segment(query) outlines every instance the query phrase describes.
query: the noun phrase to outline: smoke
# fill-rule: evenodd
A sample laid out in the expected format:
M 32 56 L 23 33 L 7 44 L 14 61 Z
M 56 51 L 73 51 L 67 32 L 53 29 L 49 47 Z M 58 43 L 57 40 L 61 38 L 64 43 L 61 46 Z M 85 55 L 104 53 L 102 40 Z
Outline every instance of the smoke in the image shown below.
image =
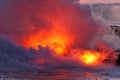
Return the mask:
M 10 38 L 14 39 L 15 43 L 12 41 L 13 42 L 10 46 L 8 42 L 1 42 L 5 40 L 6 39 L 1 39 L 0 43 L 5 43 L 5 45 L 8 45 L 0 49 L 1 52 L 3 48 L 4 49 L 3 51 L 7 54 L 14 55 L 14 59 L 18 55 L 17 60 L 22 59 L 20 62 L 32 64 L 47 65 L 51 64 L 60 65 L 64 63 L 64 65 L 68 65 L 73 63 L 74 65 L 77 64 L 78 59 L 77 55 L 72 55 L 74 52 L 74 50 L 81 49 L 95 49 L 97 48 L 97 44 L 100 40 L 102 35 L 104 34 L 104 30 L 102 30 L 103 28 L 101 24 L 95 22 L 91 15 L 91 12 L 89 6 L 83 6 L 79 4 L 74 4 L 75 1 L 78 1 L 76 0 L 14 0 L 8 1 L 10 0 L 5 0 L 1 3 L 0 8 L 0 34 L 10 36 Z M 61 56 L 61 53 L 65 53 L 70 54 L 67 58 L 65 56 L 67 55 Z M 78 53 L 82 53 L 80 50 L 77 50 L 81 52 Z M 0 47 L 4 46 L 2 45 L 0 46 Z M 55 54 L 58 53 L 58 55 Z M 11 54 L 14 53 L 16 54 Z
M 101 23 L 106 25 L 107 26 L 103 26 L 107 28 L 104 30 L 108 30 L 105 32 L 109 32 L 110 33 L 105 33 L 105 35 L 102 39 L 102 43 L 103 42 L 105 43 L 113 49 L 119 49 L 119 43 L 120 45 L 119 41 L 119 37 L 118 37 L 114 35 L 113 36 L 114 32 L 112 31 L 113 30 L 108 27 L 111 25 L 118 25 L 119 27 L 120 23 L 119 25 L 120 18 L 119 14 L 120 2 L 119 0 L 104 0 L 106 1 L 102 0 L 80 0 L 80 4 L 88 5 L 91 6 L 91 11 L 93 12 L 91 12 L 94 19 L 100 23 L 101 21 Z
M 91 5 L 92 7 L 91 6 L 92 14 L 93 17 L 96 21 L 104 23 L 106 26 L 105 26 L 107 31 L 106 31 L 105 35 L 102 39 L 102 42 L 106 43 L 108 46 L 115 50 L 115 49 L 119 49 L 119 43 L 120 45 L 119 38 L 119 37 L 115 35 L 114 30 L 113 31 L 110 27 L 110 25 L 118 25 L 119 27 L 120 24 L 119 23 L 120 19 L 119 12 L 120 5 L 118 1 L 118 4 L 113 4 L 115 3 L 111 4 L 113 3 L 109 4 L 108 3 L 106 4 L 101 4 L 103 5 L 99 4 L 95 4 Z
M 77 59 L 71 59 L 72 56 L 68 56 L 67 58 L 61 56 L 55 55 L 55 53 L 49 49 L 49 47 L 42 48 L 44 47 L 40 46 L 39 45 L 39 50 L 36 50 L 31 47 L 30 49 L 26 50 L 24 47 L 20 46 L 17 45 L 13 43 L 9 40 L 8 39 L 7 37 L 0 36 L 0 66 L 1 70 L 0 71 L 5 71 L 22 70 L 20 69 L 25 70 L 38 69 L 39 66 L 39 68 L 44 67 L 59 66 L 71 66 L 73 65 L 76 66 L 80 65 L 75 61 Z M 33 66 L 34 65 L 36 66 Z
M 74 0 L 69 0 L 63 1 L 65 0 L 59 0 L 52 2 L 51 0 L 43 1 L 44 0 L 38 1 L 40 0 L 32 1 L 27 1 L 29 0 L 23 1 L 25 0 L 19 1 L 10 1 L 6 0 L 0 11 L 1 18 L 0 21 L 0 33 L 3 34 L 13 35 L 13 36 L 17 37 L 18 42 L 24 42 L 22 41 L 23 37 L 24 39 L 28 40 L 29 36 L 35 34 L 35 35 L 39 33 L 40 32 L 44 31 L 48 33 L 49 34 L 54 34 L 53 32 L 57 33 L 57 32 L 66 34 L 72 37 L 71 41 L 72 45 L 77 46 L 84 47 L 86 48 L 91 40 L 93 39 L 94 35 L 96 35 L 97 29 L 96 25 L 92 19 L 90 13 L 90 9 L 88 9 L 85 7 L 83 7 L 78 4 L 73 4 Z M 38 37 L 45 36 L 44 34 L 40 33 L 40 36 Z M 18 40 L 21 36 L 22 40 Z M 77 43 L 72 43 L 75 42 Z M 38 33 L 36 33 L 37 31 Z

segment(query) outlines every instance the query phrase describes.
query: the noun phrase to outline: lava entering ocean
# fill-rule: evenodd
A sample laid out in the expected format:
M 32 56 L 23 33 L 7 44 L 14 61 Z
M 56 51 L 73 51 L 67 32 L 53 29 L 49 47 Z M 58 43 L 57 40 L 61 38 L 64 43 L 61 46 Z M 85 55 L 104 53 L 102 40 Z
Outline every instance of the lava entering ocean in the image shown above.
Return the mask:
M 99 33 L 99 29 L 102 29 L 101 25 L 95 22 L 91 15 L 91 12 L 89 6 L 83 6 L 79 4 L 75 4 L 73 3 L 77 0 L 19 0 L 14 0 L 11 2 L 9 2 L 2 6 L 6 9 L 1 11 L 3 16 L 1 16 L 0 22 L 0 26 L 5 26 L 0 28 L 0 33 L 14 36 L 15 39 L 18 44 L 23 46 L 27 49 L 26 50 L 31 48 L 31 47 L 37 51 L 41 49 L 37 46 L 41 46 L 43 48 L 49 47 L 50 50 L 54 53 L 55 57 L 60 58 L 61 61 L 57 61 L 59 62 L 63 62 L 64 64 L 64 60 L 71 62 L 71 61 L 80 62 L 87 64 L 96 64 L 100 62 L 104 59 L 106 58 L 107 53 L 104 53 L 99 51 L 95 51 L 98 47 L 97 45 L 101 38 L 101 34 L 105 33 L 103 32 Z M 41 58 L 39 55 L 39 59 L 37 56 L 36 63 L 41 63 L 43 64 L 47 61 L 43 59 L 47 56 Z M 99 40 L 95 39 L 97 38 L 99 37 Z M 51 56 L 47 57 L 48 59 Z M 10 15 L 7 14 L 9 13 Z M 49 64 L 49 59 L 48 62 Z M 53 62 L 55 61 L 54 59 Z
M 90 50 L 84 50 L 82 55 L 80 57 L 83 62 L 87 64 L 96 64 L 103 61 L 105 59 L 106 59 L 105 55 L 101 52 L 94 51 Z
M 80 48 L 78 49 L 69 49 L 71 45 L 70 43 L 72 43 L 72 40 L 69 40 L 73 38 L 72 37 L 67 35 L 68 34 L 65 34 L 54 31 L 52 33 L 48 33 L 43 31 L 33 35 L 33 34 L 28 38 L 27 42 L 24 43 L 26 44 L 24 44 L 26 48 L 32 47 L 37 50 L 39 50 L 38 46 L 40 45 L 40 46 L 44 47 L 48 46 L 53 52 L 54 50 L 55 55 L 58 57 L 69 58 L 69 59 L 74 58 L 74 60 L 78 60 L 78 62 L 81 62 L 88 65 L 96 65 L 103 61 L 107 58 L 107 53 L 99 52 L 101 51 L 89 50 L 84 50 Z M 45 60 L 43 59 L 39 59 L 35 62 L 38 64 L 41 64 L 41 61 L 43 65 L 45 62 Z M 43 35 L 44 35 L 43 37 L 39 37 Z M 73 55 L 70 57 L 69 56 L 69 55 Z M 43 38 L 44 36 L 44 40 Z
M 53 12 L 46 13 L 46 16 L 38 14 L 39 13 L 43 13 L 42 11 L 38 11 L 36 15 L 39 15 L 36 17 L 38 20 L 42 18 L 42 19 L 46 21 L 43 23 L 47 24 L 49 23 L 48 27 L 46 29 L 46 26 L 42 28 L 39 29 L 39 27 L 34 33 L 34 31 L 30 34 L 29 35 L 22 38 L 22 44 L 27 48 L 33 47 L 34 49 L 39 50 L 38 46 L 46 47 L 46 46 L 50 48 L 58 57 L 66 57 L 70 55 L 72 55 L 72 56 L 68 58 L 74 58 L 75 55 L 77 60 L 78 59 L 81 63 L 82 62 L 86 64 L 93 64 L 97 63 L 105 58 L 103 54 L 101 54 L 101 52 L 94 51 L 90 50 L 87 50 L 84 48 L 89 47 L 89 43 L 93 40 L 97 33 L 98 28 L 95 26 L 93 26 L 94 20 L 93 22 L 87 19 L 91 17 L 86 10 L 83 9 L 77 6 L 70 3 L 64 4 L 61 2 L 63 1 L 56 1 L 56 4 L 59 4 L 59 6 L 55 8 L 54 7 L 57 5 L 53 5 L 53 6 L 47 4 L 46 6 L 48 7 L 52 7 L 52 8 L 47 8 L 49 9 L 45 11 L 47 12 L 52 9 L 53 8 Z M 72 53 L 77 47 L 79 50 L 79 52 L 77 53 Z M 63 10 L 62 8 L 63 5 L 66 7 Z M 32 27 L 36 27 L 36 25 L 31 25 Z M 38 59 L 38 62 L 41 62 L 41 59 Z M 44 61 L 42 58 L 42 62 Z M 80 50 L 83 49 L 85 50 Z M 51 4 L 50 2 L 49 4 Z M 57 13 L 56 11 L 57 9 Z M 59 3 L 60 2 L 62 3 Z

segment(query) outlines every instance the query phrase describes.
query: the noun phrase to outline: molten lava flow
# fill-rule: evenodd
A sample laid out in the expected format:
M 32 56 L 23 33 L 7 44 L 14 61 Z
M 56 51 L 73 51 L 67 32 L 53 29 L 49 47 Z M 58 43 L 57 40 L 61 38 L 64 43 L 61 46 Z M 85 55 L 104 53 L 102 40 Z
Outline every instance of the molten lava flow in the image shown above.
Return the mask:
M 105 54 L 108 54 L 100 51 L 91 50 L 77 49 L 73 49 L 72 51 L 71 49 L 72 58 L 80 64 L 91 65 L 97 65 L 102 62 L 106 59 L 107 55 Z
M 101 52 L 87 50 L 84 50 L 81 56 L 80 57 L 82 61 L 86 64 L 96 64 L 100 61 L 104 60 L 105 59 L 104 54 L 103 56 Z
M 97 60 L 98 58 L 99 57 L 94 54 L 90 53 L 86 53 L 84 54 L 83 54 L 82 58 L 85 63 L 90 64 L 95 63 Z

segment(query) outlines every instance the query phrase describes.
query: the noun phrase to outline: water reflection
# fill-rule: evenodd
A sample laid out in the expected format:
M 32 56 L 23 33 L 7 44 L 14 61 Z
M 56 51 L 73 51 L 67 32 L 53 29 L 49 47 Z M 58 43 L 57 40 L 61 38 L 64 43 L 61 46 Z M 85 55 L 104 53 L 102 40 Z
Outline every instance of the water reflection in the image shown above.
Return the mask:
M 105 65 L 107 66 L 90 67 L 61 67 L 47 68 L 39 70 L 23 71 L 6 72 L 0 72 L 0 77 L 2 76 L 9 78 L 14 78 L 12 79 L 2 79 L 0 78 L 0 80 L 120 80 L 120 68 L 114 66 L 108 65 L 109 66 Z
M 84 71 L 73 70 L 59 69 L 46 69 L 44 70 L 29 71 L 24 71 L 14 72 L 8 73 L 10 72 L 3 72 L 5 73 L 1 75 L 5 75 L 7 77 L 16 79 L 29 80 L 87 80 L 85 79 L 90 80 L 99 80 L 99 77 L 94 74 L 90 72 L 85 71 L 83 72 Z

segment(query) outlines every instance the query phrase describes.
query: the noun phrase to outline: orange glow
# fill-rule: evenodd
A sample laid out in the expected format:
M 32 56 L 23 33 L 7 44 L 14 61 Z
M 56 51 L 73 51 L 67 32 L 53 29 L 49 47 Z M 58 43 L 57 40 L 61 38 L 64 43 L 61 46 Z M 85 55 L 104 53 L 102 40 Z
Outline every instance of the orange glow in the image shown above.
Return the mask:
M 87 53 L 82 56 L 82 57 L 85 63 L 90 64 L 91 64 L 97 61 L 98 57 L 99 56 L 94 55 L 96 54 Z
M 101 52 L 94 51 L 84 50 L 82 55 L 80 57 L 82 61 L 86 64 L 96 64 L 100 61 L 104 60 L 105 58 L 102 54 Z
M 47 46 L 54 51 L 56 51 L 54 52 L 58 55 L 64 55 L 64 53 L 66 50 L 66 49 L 68 46 L 70 42 L 70 38 L 67 34 L 62 32 L 62 33 L 58 30 L 53 28 L 53 30 L 49 31 L 41 30 L 43 31 L 37 32 L 35 33 L 30 35 L 30 37 L 28 37 L 28 40 L 24 40 L 24 41 L 23 45 L 27 48 L 33 47 L 34 49 L 38 50 L 38 46 L 41 45 L 39 46 L 46 47 Z
M 48 42 L 45 44 L 47 45 L 52 49 L 59 55 L 62 55 L 64 52 L 65 47 L 66 49 L 67 43 L 67 37 L 66 39 L 63 35 L 56 34 L 52 35 L 49 39 L 48 37 Z
M 13 18 L 14 20 L 19 21 L 18 24 L 17 25 L 12 23 L 11 24 L 10 26 L 15 26 L 13 25 L 19 26 L 21 27 L 13 27 L 13 30 L 10 30 L 11 34 L 10 33 L 10 37 L 15 37 L 16 41 L 18 41 L 18 44 L 24 46 L 24 47 L 29 50 L 25 50 L 28 56 L 28 54 L 34 58 L 30 60 L 35 60 L 32 62 L 38 64 L 42 65 L 45 64 L 54 63 L 54 60 L 56 60 L 55 63 L 60 62 L 57 66 L 62 62 L 66 65 L 70 63 L 75 63 L 81 64 L 81 63 L 90 65 L 92 64 L 96 64 L 103 60 L 105 54 L 102 54 L 101 52 L 89 50 L 84 50 L 82 49 L 89 48 L 93 48 L 95 47 L 99 49 L 100 48 L 97 45 L 100 40 L 96 41 L 96 35 L 94 34 L 100 34 L 100 38 L 101 40 L 105 29 L 99 28 L 101 25 L 96 23 L 92 17 L 90 10 L 90 8 L 85 7 L 81 5 L 75 4 L 74 5 L 74 0 L 38 0 L 40 4 L 34 0 L 35 2 L 26 5 L 26 1 L 24 5 L 26 6 L 22 5 L 24 7 L 20 7 L 20 11 L 15 9 L 17 11 L 13 11 L 13 12 L 16 16 L 19 15 L 18 20 L 16 20 L 17 18 Z M 1 33 L 9 34 L 9 26 L 8 29 L 3 30 Z M 92 0 L 80 0 L 80 2 L 84 2 L 86 3 Z M 101 32 L 98 30 L 102 30 L 103 32 L 99 33 Z M 104 1 L 102 0 L 97 0 L 100 1 Z M 4 31 L 8 31 L 7 33 Z M 31 48 L 33 48 L 33 52 L 32 50 Z M 4 25 L 7 26 L 7 24 Z M 15 31 L 15 32 L 12 31 L 16 30 Z M 100 50 L 104 50 L 102 49 L 100 49 Z M 35 53 L 35 54 L 32 53 L 36 52 Z

